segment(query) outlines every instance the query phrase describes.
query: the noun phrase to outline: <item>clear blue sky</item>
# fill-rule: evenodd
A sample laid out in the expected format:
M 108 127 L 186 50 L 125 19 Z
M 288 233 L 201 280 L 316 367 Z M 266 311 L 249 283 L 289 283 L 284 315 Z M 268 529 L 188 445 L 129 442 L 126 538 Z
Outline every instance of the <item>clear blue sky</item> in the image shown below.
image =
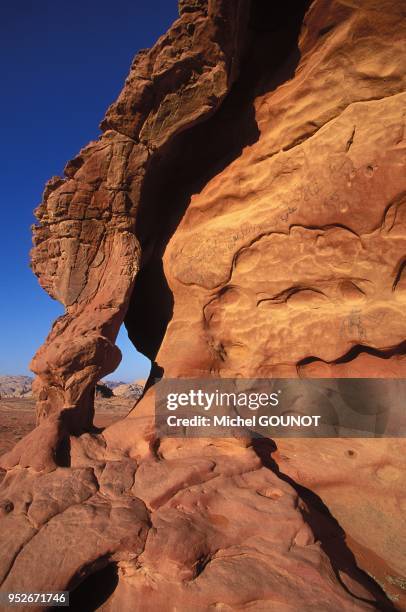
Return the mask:
M 32 211 L 39 204 L 45 182 L 53 175 L 60 175 L 67 160 L 71 159 L 88 141 L 99 135 L 98 125 L 107 107 L 118 95 L 135 53 L 141 48 L 150 47 L 177 17 L 177 0 L 74 0 L 13 0 L 0 5 L 0 50 L 1 80 L 0 115 L 1 119 L 0 186 L 1 220 L 0 261 L 1 295 L 0 374 L 29 374 L 28 366 L 30 359 L 49 331 L 51 322 L 63 312 L 61 305 L 51 299 L 39 286 L 28 265 L 28 254 L 31 247 L 30 225 L 34 222 Z M 147 375 L 148 361 L 136 353 L 123 327 L 117 340 L 123 354 L 122 364 L 110 378 L 129 381 Z

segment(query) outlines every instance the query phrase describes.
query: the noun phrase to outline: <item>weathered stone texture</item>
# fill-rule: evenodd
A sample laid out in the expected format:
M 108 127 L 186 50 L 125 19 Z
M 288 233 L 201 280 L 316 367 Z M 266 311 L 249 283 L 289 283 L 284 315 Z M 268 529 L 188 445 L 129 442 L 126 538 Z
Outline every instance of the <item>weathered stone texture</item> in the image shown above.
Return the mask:
M 388 610 L 403 606 L 404 574 L 402 440 L 277 441 L 156 439 L 153 385 L 127 417 L 98 434 L 91 430 L 94 384 L 119 364 L 120 356 L 114 340 L 124 318 L 133 342 L 169 377 L 219 376 L 402 377 L 405 371 L 405 181 L 404 6 L 399 0 L 338 0 L 280 5 L 253 0 L 251 4 L 228 0 L 180 1 L 180 17 L 151 50 L 137 54 L 124 88 L 102 123 L 104 134 L 66 165 L 65 178 L 52 178 L 46 188 L 34 232 L 33 268 L 44 288 L 67 307 L 34 359 L 39 426 L 0 461 L 7 474 L 1 486 L 1 532 L 4 545 L 0 563 L 3 590 L 72 589 L 82 582 L 81 597 L 90 596 L 89 576 L 106 566 L 112 571 L 102 610 L 303 610 Z

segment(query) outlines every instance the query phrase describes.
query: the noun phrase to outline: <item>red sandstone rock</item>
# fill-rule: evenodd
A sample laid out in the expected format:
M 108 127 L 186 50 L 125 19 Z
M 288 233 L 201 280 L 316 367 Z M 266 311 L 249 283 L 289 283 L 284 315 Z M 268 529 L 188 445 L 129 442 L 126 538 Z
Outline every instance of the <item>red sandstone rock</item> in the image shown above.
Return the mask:
M 180 3 L 181 17 L 150 51 L 137 54 L 122 93 L 105 115 L 102 138 L 84 148 L 66 167 L 66 179 L 52 178 L 37 213 L 32 265 L 43 287 L 67 307 L 33 361 L 40 426 L 0 461 L 7 474 L 1 486 L 3 552 L 0 562 L 4 590 L 54 590 L 76 587 L 81 607 L 92 590 L 88 577 L 104 567 L 112 569 L 100 604 L 104 610 L 334 610 L 391 609 L 392 603 L 363 569 L 374 575 L 392 598 L 399 598 L 402 566 L 396 528 L 402 514 L 399 459 L 403 442 L 390 445 L 394 456 L 381 461 L 382 447 L 374 440 L 351 442 L 360 457 L 365 496 L 354 491 L 359 481 L 346 454 L 348 441 L 336 440 L 328 452 L 327 441 L 281 441 L 277 452 L 272 441 L 158 439 L 153 426 L 153 387 L 126 418 L 98 434 L 92 432 L 93 394 L 96 382 L 116 367 L 121 356 L 113 341 L 124 318 L 134 344 L 171 377 L 218 376 L 401 377 L 404 371 L 404 201 L 404 64 L 402 6 L 399 0 L 313 1 L 303 18 L 304 7 L 277 11 L 274 3 L 188 0 Z M 387 510 L 374 477 L 390 483 L 387 493 L 397 500 Z M 349 538 L 315 493 L 314 488 L 349 534 Z M 394 582 L 382 581 L 388 567 Z
M 36 212 L 40 225 L 33 227 L 35 247 L 32 252 L 32 266 L 42 286 L 66 307 L 66 314 L 56 322 L 46 342 L 33 359 L 31 366 L 37 377 L 33 388 L 38 398 L 38 421 L 52 414 L 63 414 L 70 431 L 77 433 L 89 428 L 93 419 L 92 390 L 98 380 L 116 368 L 120 360 L 120 352 L 114 342 L 127 309 L 140 259 L 140 250 L 135 225 L 145 174 L 152 161 L 178 132 L 203 120 L 215 111 L 229 90 L 236 75 L 246 21 L 247 3 L 243 0 L 232 2 L 217 1 L 196 12 L 185 12 L 151 50 L 140 52 L 135 59 L 125 86 L 116 103 L 111 106 L 102 125 L 104 132 L 99 140 L 88 145 L 65 168 L 66 179 L 55 177 L 48 182 L 42 202 Z

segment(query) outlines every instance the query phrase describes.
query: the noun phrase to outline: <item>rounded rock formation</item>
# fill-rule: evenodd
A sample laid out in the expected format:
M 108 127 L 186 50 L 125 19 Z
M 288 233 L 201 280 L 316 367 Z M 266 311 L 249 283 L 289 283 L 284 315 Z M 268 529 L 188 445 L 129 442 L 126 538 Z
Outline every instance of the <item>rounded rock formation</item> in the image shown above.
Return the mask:
M 50 179 L 38 210 L 32 264 L 42 286 L 67 308 L 32 361 L 39 426 L 0 461 L 7 473 L 1 485 L 2 591 L 69 590 L 78 610 L 91 604 L 104 610 L 297 610 L 390 610 L 403 605 L 401 539 L 396 524 L 402 520 L 402 477 L 397 463 L 404 449 L 403 441 L 330 441 L 287 440 L 209 439 L 187 440 L 158 438 L 154 426 L 154 377 L 403 377 L 405 369 L 405 253 L 404 10 L 400 0 L 343 0 L 277 3 L 260 0 L 181 1 L 180 17 L 151 50 L 138 53 L 120 96 L 102 121 L 103 135 L 67 164 L 64 178 Z M 144 395 L 130 415 L 99 433 L 92 430 L 95 383 L 115 368 L 121 358 L 114 341 L 123 320 L 135 346 L 154 362 Z M 380 485 L 397 501 L 388 509 L 379 497 Z M 356 495 L 359 478 L 366 489 Z M 371 535 L 361 528 L 369 520 Z

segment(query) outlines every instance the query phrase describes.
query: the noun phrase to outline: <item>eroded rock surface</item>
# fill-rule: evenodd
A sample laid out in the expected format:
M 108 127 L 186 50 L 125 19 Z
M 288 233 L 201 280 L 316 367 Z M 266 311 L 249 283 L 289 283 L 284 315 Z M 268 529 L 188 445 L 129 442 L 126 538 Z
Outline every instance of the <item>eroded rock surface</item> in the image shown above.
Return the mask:
M 151 50 L 138 52 L 122 92 L 102 122 L 103 134 L 98 141 L 90 143 L 65 168 L 66 178 L 53 177 L 47 184 L 41 204 L 35 213 L 40 223 L 33 229 L 35 246 L 32 252 L 32 267 L 40 282 L 50 295 L 65 305 L 67 313 L 56 321 L 46 342 L 33 359 L 31 366 L 36 375 L 35 390 L 38 400 L 38 420 L 62 413 L 63 427 L 75 433 L 88 429 L 92 421 L 92 393 L 95 382 L 117 367 L 122 355 L 114 343 L 126 311 L 140 261 L 140 248 L 135 229 L 135 220 L 148 167 L 175 135 L 212 114 L 228 92 L 236 76 L 246 25 L 247 1 L 239 0 L 232 3 L 225 1 L 205 3 L 192 12 L 183 11 L 181 16 Z
M 1 490 L 2 577 L 4 590 L 72 589 L 82 609 L 90 601 L 98 572 L 108 571 L 109 580 L 100 580 L 97 606 L 107 610 L 298 610 L 357 610 L 402 608 L 402 558 L 398 537 L 404 514 L 399 458 L 405 448 L 401 439 L 383 450 L 380 441 L 333 441 L 292 441 L 208 440 L 158 440 L 153 425 L 154 385 L 126 418 L 99 433 L 92 431 L 93 385 L 115 367 L 120 357 L 114 341 L 123 318 L 135 345 L 154 362 L 154 371 L 172 377 L 217 376 L 402 377 L 405 368 L 404 267 L 405 248 L 404 7 L 398 0 L 284 3 L 189 0 L 180 3 L 180 18 L 152 50 L 137 55 L 119 100 L 108 109 L 100 140 L 87 146 L 66 168 L 66 178 L 49 182 L 39 211 L 32 265 L 43 287 L 67 307 L 31 364 L 37 376 L 39 426 L 0 461 L 7 471 Z M 359 456 L 363 493 L 354 491 L 359 481 L 352 458 Z M 395 500 L 388 505 L 380 495 L 378 480 L 390 485 L 384 492 Z

